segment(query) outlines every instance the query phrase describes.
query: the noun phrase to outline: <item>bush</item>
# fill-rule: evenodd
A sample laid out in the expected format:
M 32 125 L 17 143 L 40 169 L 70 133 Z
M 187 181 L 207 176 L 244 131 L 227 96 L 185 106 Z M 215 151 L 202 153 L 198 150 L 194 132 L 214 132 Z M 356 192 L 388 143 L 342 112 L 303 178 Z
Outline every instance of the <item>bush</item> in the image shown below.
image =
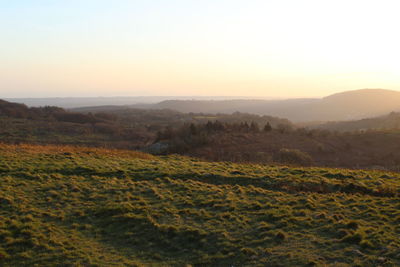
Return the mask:
M 275 158 L 278 162 L 287 164 L 306 165 L 310 165 L 314 162 L 312 158 L 308 153 L 300 151 L 301 150 L 295 149 L 289 149 L 283 148 L 281 149 L 280 149 Z
M 121 130 L 118 126 L 118 125 L 106 123 L 95 123 L 94 126 L 95 132 L 102 134 L 118 136 L 119 135 Z

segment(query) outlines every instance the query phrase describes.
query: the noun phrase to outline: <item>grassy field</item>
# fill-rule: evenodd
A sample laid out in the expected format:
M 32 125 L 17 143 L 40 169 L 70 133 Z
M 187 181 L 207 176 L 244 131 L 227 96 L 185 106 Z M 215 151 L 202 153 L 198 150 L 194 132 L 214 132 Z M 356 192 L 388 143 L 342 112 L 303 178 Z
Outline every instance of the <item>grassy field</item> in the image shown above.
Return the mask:
M 400 266 L 400 174 L 375 171 L 283 167 L 206 162 L 181 156 L 156 157 L 136 152 L 62 146 L 0 145 L 0 266 L 228 266 Z

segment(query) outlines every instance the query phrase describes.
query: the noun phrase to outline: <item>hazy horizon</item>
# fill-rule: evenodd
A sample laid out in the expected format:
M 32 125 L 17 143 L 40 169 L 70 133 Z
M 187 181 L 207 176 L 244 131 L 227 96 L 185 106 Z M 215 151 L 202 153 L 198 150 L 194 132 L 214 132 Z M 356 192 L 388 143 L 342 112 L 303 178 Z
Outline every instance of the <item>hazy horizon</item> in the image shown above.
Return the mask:
M 364 88 L 362 89 L 358 89 L 343 91 L 339 91 L 328 95 L 318 96 L 310 96 L 306 97 L 296 96 L 289 97 L 279 96 L 260 96 L 244 95 L 240 96 L 228 95 L 113 95 L 105 96 L 101 95 L 73 96 L 30 96 L 8 97 L 2 97 L 0 94 L 0 99 L 10 100 L 25 99 L 113 99 L 111 98 L 120 99 L 124 98 L 139 99 L 153 99 L 176 100 L 241 100 L 252 99 L 269 100 L 304 99 L 319 99 L 333 95 L 342 93 L 351 92 L 370 90 L 394 91 L 400 93 L 400 90 L 396 90 L 380 88 Z
M 73 1 L 43 1 L 13 1 L 0 4 L 0 96 L 4 98 L 147 96 L 214 96 L 288 98 L 323 97 L 334 93 L 363 88 L 380 88 L 400 90 L 399 66 L 400 56 L 400 37 L 396 34 L 400 19 L 397 15 L 400 5 L 395 1 L 337 1 L 328 3 L 324 1 L 226 1 L 131 1 L 123 0 L 111 3 L 103 0 Z

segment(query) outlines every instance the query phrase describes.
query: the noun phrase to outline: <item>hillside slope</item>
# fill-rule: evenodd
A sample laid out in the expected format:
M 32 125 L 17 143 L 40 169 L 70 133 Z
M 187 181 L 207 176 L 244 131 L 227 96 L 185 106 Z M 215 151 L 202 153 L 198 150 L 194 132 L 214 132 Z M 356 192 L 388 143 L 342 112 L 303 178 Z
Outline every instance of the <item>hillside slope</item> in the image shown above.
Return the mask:
M 24 105 L 0 100 L 0 142 L 9 143 L 61 144 L 69 145 L 74 144 L 89 146 L 106 147 L 130 149 L 138 149 L 142 148 L 155 140 L 158 132 L 167 127 L 179 127 L 185 124 L 204 124 L 210 121 L 216 121 L 233 123 L 256 122 L 262 127 L 268 123 L 274 127 L 282 125 L 292 128 L 293 124 L 289 120 L 268 116 L 260 116 L 251 114 L 235 113 L 230 115 L 224 114 L 187 114 L 169 110 L 148 110 L 114 106 L 106 107 L 97 107 L 77 109 L 73 112 L 56 107 L 29 108 Z
M 395 111 L 400 111 L 400 92 L 391 90 L 379 89 L 360 89 L 362 90 L 347 91 L 329 96 L 319 99 L 299 99 L 277 100 L 222 100 L 216 101 L 194 100 L 169 100 L 163 101 L 157 104 L 144 106 L 147 108 L 152 108 L 161 109 L 165 108 L 185 112 L 232 113 L 237 111 L 263 115 L 267 115 L 285 118 L 295 122 L 329 121 L 348 120 L 352 120 L 383 115 Z
M 360 90 L 348 91 L 329 96 L 322 99 L 311 107 L 313 111 L 313 116 L 314 120 L 323 120 L 327 121 L 348 120 L 360 119 L 387 114 L 394 111 L 400 111 L 400 92 L 391 90 L 377 89 L 364 89 Z
M 137 152 L 52 146 L 0 145 L 0 266 L 7 266 L 164 266 L 168 265 L 181 266 L 188 264 L 196 266 L 307 266 L 314 265 L 337 266 L 400 266 L 400 206 L 398 201 L 400 190 L 400 174 L 315 168 L 295 168 L 206 162 L 178 156 L 156 157 Z
M 24 103 L 30 106 L 37 106 L 54 105 L 71 108 L 75 107 L 74 111 L 83 112 L 111 112 L 123 109 L 135 108 L 140 109 L 169 109 L 187 113 L 191 112 L 198 113 L 223 113 L 228 114 L 236 112 L 248 113 L 273 116 L 288 119 L 295 122 L 335 121 L 348 120 L 356 120 L 371 117 L 380 116 L 392 112 L 396 112 L 400 111 L 400 91 L 381 89 L 361 89 L 359 90 L 346 91 L 321 98 L 286 99 L 282 100 L 251 99 L 245 98 L 235 99 L 227 97 L 181 97 L 146 97 L 104 98 L 84 98 L 80 99 L 73 98 L 67 99 L 59 98 L 37 99 L 12 99 L 12 101 Z
M 350 131 L 370 130 L 395 129 L 400 129 L 400 112 L 393 112 L 388 115 L 358 120 L 347 121 L 331 122 L 320 124 L 310 126 L 309 128 L 322 129 L 338 131 L 343 131 L 341 132 Z
M 202 126 L 198 125 L 191 130 L 190 126 L 173 131 L 165 131 L 160 134 L 157 142 L 149 147 L 149 152 L 161 154 L 170 154 L 174 153 L 214 161 L 231 161 L 241 163 L 248 162 L 266 164 L 293 164 L 299 166 L 313 166 L 358 169 L 374 169 L 400 171 L 400 133 L 399 129 L 361 132 L 335 133 L 324 130 L 290 129 L 281 127 L 264 130 L 248 127 L 233 127 L 229 124 L 217 125 Z M 162 148 L 158 151 L 150 148 Z

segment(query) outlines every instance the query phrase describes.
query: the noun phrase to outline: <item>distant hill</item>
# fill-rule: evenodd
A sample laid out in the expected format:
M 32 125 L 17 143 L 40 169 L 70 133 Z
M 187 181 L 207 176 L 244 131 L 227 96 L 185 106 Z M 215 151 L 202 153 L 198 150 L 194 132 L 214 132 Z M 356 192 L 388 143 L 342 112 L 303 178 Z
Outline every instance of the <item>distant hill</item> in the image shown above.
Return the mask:
M 5 98 L 5 100 L 18 103 L 22 103 L 30 107 L 52 106 L 56 106 L 64 108 L 76 108 L 92 106 L 100 106 L 117 105 L 121 106 L 126 105 L 138 105 L 155 104 L 167 100 L 171 99 L 182 100 L 212 100 L 210 99 L 218 100 L 222 100 L 231 99 L 235 97 L 229 96 L 117 96 L 115 97 L 60 97 L 38 98 Z M 242 99 L 248 99 L 248 97 L 239 97 Z
M 267 115 L 285 118 L 292 118 L 296 121 L 297 116 L 292 116 L 300 110 L 308 109 L 307 107 L 319 101 L 319 99 L 288 99 L 286 100 L 225 100 L 217 101 L 185 100 L 187 101 L 177 100 L 169 100 L 158 103 L 152 108 L 163 108 L 174 109 L 183 112 L 197 112 L 220 113 L 224 113 L 243 112 L 261 115 Z
M 35 107 L 28 107 L 24 104 L 14 103 L 6 101 L 0 99 L 0 116 L 5 117 L 17 119 L 42 120 L 51 122 L 56 121 L 64 122 L 89 123 L 101 122 L 103 119 L 92 117 L 94 116 L 75 112 L 70 112 L 58 107 L 53 106 Z
M 243 97 L 239 99 L 233 99 L 233 97 L 158 97 L 123 97 L 73 98 L 12 99 L 12 101 L 25 104 L 28 106 L 57 106 L 67 108 L 79 108 L 74 111 L 84 112 L 89 110 L 97 112 L 107 112 L 124 107 L 146 109 L 168 109 L 187 113 L 191 112 L 198 113 L 226 113 L 228 114 L 236 112 L 248 113 L 260 115 L 266 115 L 288 119 L 295 122 L 335 121 L 354 120 L 379 116 L 392 112 L 400 111 L 400 92 L 391 90 L 379 89 L 362 89 L 360 90 L 348 91 L 331 95 L 323 98 L 309 98 L 280 100 L 250 99 Z
M 383 115 L 395 111 L 400 111 L 400 92 L 396 91 L 380 89 L 361 89 L 363 90 L 348 91 L 332 95 L 319 99 L 299 99 L 277 100 L 216 100 L 212 101 L 194 100 L 169 100 L 163 101 L 157 104 L 148 105 L 144 108 L 152 108 L 161 109 L 165 108 L 185 112 L 229 113 L 236 112 L 244 112 L 262 115 L 267 115 L 285 118 L 295 122 L 327 121 L 352 120 Z
M 372 130 L 383 130 L 396 129 L 400 129 L 400 113 L 396 112 L 393 112 L 387 115 L 371 118 L 367 118 L 365 119 L 348 121 L 330 122 L 325 123 L 311 126 L 308 128 L 317 129 L 322 129 L 338 131 L 349 131 Z
M 395 111 L 400 111 L 400 92 L 391 90 L 377 89 L 363 89 L 361 90 L 349 91 L 336 94 L 323 98 L 312 106 L 314 120 L 323 120 L 327 121 L 340 120 L 351 120 L 383 115 Z
M 86 114 L 93 113 L 107 113 L 119 117 L 122 122 L 136 124 L 136 123 L 151 124 L 157 124 L 167 126 L 176 126 L 177 124 L 188 123 L 206 123 L 209 121 L 216 121 L 234 123 L 249 122 L 247 123 L 256 122 L 262 127 L 267 123 L 275 127 L 279 125 L 285 125 L 291 128 L 295 126 L 288 120 L 281 118 L 265 115 L 263 116 L 247 113 L 234 112 L 230 114 L 222 113 L 200 113 L 190 112 L 186 113 L 167 108 L 158 109 L 146 108 L 134 108 L 127 106 L 96 106 L 92 107 L 84 107 L 69 110 Z

